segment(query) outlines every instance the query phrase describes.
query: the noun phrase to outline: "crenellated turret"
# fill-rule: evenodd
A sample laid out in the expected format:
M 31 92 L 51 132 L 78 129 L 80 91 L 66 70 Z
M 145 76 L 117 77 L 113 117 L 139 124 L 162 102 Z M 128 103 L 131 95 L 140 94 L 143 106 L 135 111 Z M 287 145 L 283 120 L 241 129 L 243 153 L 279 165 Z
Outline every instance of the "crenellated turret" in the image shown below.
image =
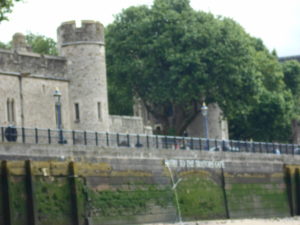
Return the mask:
M 75 21 L 71 21 L 62 24 L 58 29 L 58 47 L 60 55 L 66 57 L 68 70 L 67 77 L 70 81 L 70 109 L 72 113 L 73 125 L 73 129 L 94 130 L 99 130 L 108 131 L 109 124 L 107 90 L 106 71 L 104 37 L 104 28 L 101 23 L 92 21 L 82 21 L 81 27 L 76 27 Z

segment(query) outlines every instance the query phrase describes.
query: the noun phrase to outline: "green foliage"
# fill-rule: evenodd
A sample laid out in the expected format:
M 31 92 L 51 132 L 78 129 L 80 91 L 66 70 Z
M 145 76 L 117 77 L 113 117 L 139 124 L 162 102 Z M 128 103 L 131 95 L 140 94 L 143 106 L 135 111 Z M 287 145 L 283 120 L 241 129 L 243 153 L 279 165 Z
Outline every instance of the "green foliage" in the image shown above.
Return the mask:
M 32 49 L 32 51 L 40 54 L 57 55 L 58 55 L 57 49 L 56 46 L 56 42 L 51 38 L 46 37 L 43 35 L 39 35 L 31 33 L 30 33 L 26 35 L 26 40 L 28 44 Z
M 275 56 L 268 52 L 260 39 L 256 39 L 249 36 L 240 25 L 230 19 L 221 17 L 215 17 L 211 14 L 193 10 L 190 6 L 188 0 L 156 0 L 151 8 L 145 6 L 133 7 L 128 8 L 118 15 L 113 23 L 107 27 L 106 38 L 109 90 L 114 92 L 109 94 L 114 100 L 113 112 L 119 114 L 125 111 L 129 114 L 128 105 L 133 103 L 129 99 L 134 95 L 140 99 L 158 123 L 163 124 L 164 134 L 171 130 L 175 130 L 175 134 L 182 134 L 186 128 L 200 112 L 200 106 L 204 99 L 208 103 L 218 103 L 224 113 L 224 117 L 230 120 L 233 138 L 241 137 L 248 138 L 275 140 L 275 138 L 282 140 L 287 138 L 289 132 L 282 134 L 282 128 L 286 132 L 287 122 L 292 106 L 290 91 L 285 90 L 282 70 Z M 251 119 L 255 117 L 259 113 L 264 113 L 259 123 Z M 267 123 L 274 123 L 273 132 L 268 131 Z M 261 106 L 268 108 L 263 110 L 255 108 Z M 275 112 L 274 116 L 269 117 L 269 112 Z M 284 105 L 273 104 L 278 101 Z M 126 98 L 121 96 L 127 94 Z M 276 111 L 277 107 L 281 110 Z
M 8 20 L 7 15 L 8 14 L 12 12 L 12 8 L 13 8 L 15 2 L 19 2 L 23 0 L 0 0 L 0 22 L 4 20 Z
M 0 49 L 10 49 L 11 48 L 11 44 L 10 43 L 8 44 L 1 42 L 0 43 Z
M 299 101 L 300 93 L 300 64 L 298 61 L 292 60 L 291 61 L 287 61 L 282 63 L 283 70 L 284 74 L 284 81 L 286 85 L 291 91 L 294 97 L 295 96 Z

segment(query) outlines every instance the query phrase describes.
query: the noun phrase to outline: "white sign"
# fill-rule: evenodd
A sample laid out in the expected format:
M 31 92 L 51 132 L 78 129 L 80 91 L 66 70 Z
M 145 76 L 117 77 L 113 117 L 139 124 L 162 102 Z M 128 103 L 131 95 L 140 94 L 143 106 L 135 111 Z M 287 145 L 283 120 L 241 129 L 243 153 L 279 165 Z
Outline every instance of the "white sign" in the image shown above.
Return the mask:
M 216 169 L 221 168 L 225 168 L 225 164 L 224 161 L 217 161 L 199 160 L 192 160 L 172 159 L 168 159 L 170 160 L 165 160 L 165 165 L 166 165 L 171 168 L 211 168 Z

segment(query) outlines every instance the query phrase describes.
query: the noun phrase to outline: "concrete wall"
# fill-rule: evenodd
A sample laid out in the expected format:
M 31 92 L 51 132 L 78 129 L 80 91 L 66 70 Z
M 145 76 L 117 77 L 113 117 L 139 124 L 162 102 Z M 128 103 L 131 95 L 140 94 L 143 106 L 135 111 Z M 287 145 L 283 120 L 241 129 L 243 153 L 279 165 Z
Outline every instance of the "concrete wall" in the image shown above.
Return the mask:
M 74 218 L 78 219 L 78 223 L 83 225 L 85 220 L 93 224 L 137 224 L 155 222 L 174 222 L 179 221 L 179 213 L 185 221 L 208 219 L 227 218 L 264 217 L 279 217 L 299 214 L 300 203 L 297 199 L 299 192 L 299 186 L 300 156 L 283 155 L 195 151 L 187 150 L 127 149 L 99 148 L 95 147 L 48 145 L 21 145 L 20 144 L 0 144 L 1 180 L 0 191 L 5 191 L 6 185 L 2 182 L 8 180 L 10 185 L 19 189 L 12 189 L 11 195 L 17 206 L 12 203 L 12 216 L 15 220 L 14 224 L 24 224 L 24 208 L 30 196 L 23 188 L 28 182 L 28 170 L 23 160 L 31 160 L 31 168 L 36 199 L 35 203 L 37 224 L 72 224 Z M 3 203 L 7 204 L 8 199 L 0 199 Z M 11 175 L 7 179 L 6 171 Z M 178 206 L 176 202 L 176 194 L 178 198 Z

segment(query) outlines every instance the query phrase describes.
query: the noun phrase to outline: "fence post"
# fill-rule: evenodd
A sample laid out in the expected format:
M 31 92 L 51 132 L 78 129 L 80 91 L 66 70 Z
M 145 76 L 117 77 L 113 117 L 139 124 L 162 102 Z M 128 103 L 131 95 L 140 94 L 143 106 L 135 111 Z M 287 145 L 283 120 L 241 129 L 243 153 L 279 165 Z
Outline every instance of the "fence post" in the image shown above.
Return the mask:
M 99 133 L 95 132 L 95 138 L 96 146 L 98 146 L 98 134 Z
M 190 147 L 191 145 L 191 150 L 195 149 L 194 148 L 193 138 L 191 136 L 190 140 L 191 144 Z
M 87 134 L 85 130 L 84 133 L 84 144 L 87 145 Z
M 141 147 L 140 138 L 140 137 L 137 133 L 137 146 L 140 147 Z
M 116 136 L 117 146 L 119 146 L 119 134 L 118 132 Z
M 165 136 L 165 144 L 167 150 L 168 148 L 168 140 L 166 134 Z
M 148 135 L 146 136 L 147 148 L 150 148 L 149 140 L 149 136 Z
M 109 135 L 107 131 L 106 134 L 106 145 L 109 146 Z
M 72 141 L 74 146 L 76 144 L 75 137 L 75 132 L 76 131 L 72 130 Z
M 48 144 L 51 144 L 51 131 L 52 130 L 48 129 Z
M 127 135 L 127 144 L 129 148 L 130 146 L 130 137 L 128 133 Z
M 4 136 L 5 138 L 4 133 L 4 127 L 1 127 L 1 132 L 2 142 L 4 142 L 5 141 Z
M 156 147 L 158 150 L 159 147 L 158 138 L 157 134 L 155 140 L 156 138 Z
M 207 145 L 207 151 L 209 151 L 210 147 L 209 139 L 207 137 L 206 141 Z
M 225 145 L 225 140 L 222 140 L 222 150 L 220 151 L 224 151 L 225 150 L 226 152 Z
M 26 142 L 25 135 L 25 129 L 26 128 L 22 127 L 22 142 L 25 143 Z
M 200 139 L 199 137 L 199 149 L 201 152 L 202 148 L 201 137 Z
M 37 145 L 38 141 L 38 130 L 39 129 L 35 128 L 35 142 Z

